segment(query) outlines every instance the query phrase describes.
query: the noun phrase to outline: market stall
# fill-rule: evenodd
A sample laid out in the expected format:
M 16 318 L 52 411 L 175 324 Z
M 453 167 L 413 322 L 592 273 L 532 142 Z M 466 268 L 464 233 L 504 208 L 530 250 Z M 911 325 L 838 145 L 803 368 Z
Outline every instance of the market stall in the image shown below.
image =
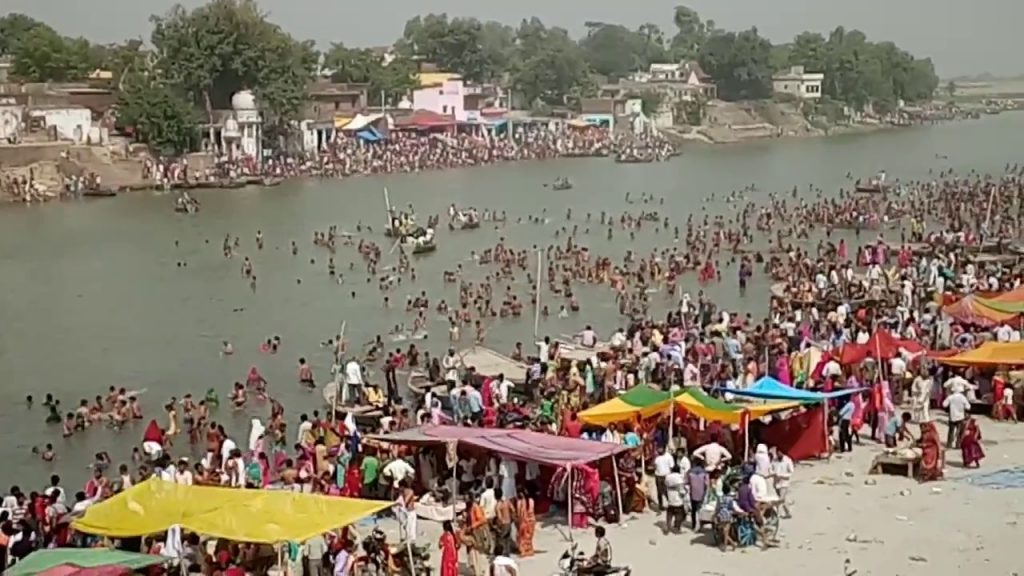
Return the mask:
M 281 490 L 241 489 L 179 484 L 153 478 L 130 488 L 88 508 L 83 516 L 72 524 L 73 528 L 84 533 L 116 538 L 136 537 L 164 532 L 174 526 L 207 536 L 242 542 L 272 544 L 294 541 L 298 542 L 356 522 L 376 512 L 391 506 L 393 502 L 356 499 L 301 493 Z

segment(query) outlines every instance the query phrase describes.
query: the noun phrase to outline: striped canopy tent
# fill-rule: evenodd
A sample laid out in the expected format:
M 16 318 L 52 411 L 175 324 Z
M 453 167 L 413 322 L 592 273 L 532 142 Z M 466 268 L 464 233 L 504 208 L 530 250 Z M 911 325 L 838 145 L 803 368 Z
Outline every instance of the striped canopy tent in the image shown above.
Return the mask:
M 803 403 L 796 401 L 788 401 L 764 403 L 734 404 L 712 397 L 698 388 L 688 388 L 674 398 L 676 406 L 695 416 L 710 422 L 716 422 L 727 425 L 739 425 L 743 423 L 745 411 L 747 421 L 761 418 L 772 413 L 799 407 Z
M 581 412 L 577 416 L 580 421 L 587 424 L 602 426 L 651 417 L 668 410 L 672 395 L 668 392 L 645 385 L 638 385 L 615 398 Z

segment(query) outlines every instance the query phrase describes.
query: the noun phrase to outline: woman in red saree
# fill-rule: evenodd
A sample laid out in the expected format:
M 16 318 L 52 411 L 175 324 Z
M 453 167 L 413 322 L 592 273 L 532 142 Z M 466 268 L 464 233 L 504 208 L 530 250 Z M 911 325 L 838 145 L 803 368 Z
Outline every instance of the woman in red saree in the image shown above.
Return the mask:
M 515 504 L 515 521 L 517 529 L 517 544 L 520 557 L 528 557 L 533 555 L 535 550 L 533 543 L 536 522 L 534 506 L 534 501 L 529 495 L 525 486 L 520 486 L 518 497 Z
M 981 432 L 975 419 L 969 417 L 965 425 L 961 438 L 961 448 L 962 460 L 964 467 L 969 468 L 973 467 L 978 468 L 985 455 L 981 445 Z
M 452 523 L 446 520 L 443 524 L 443 532 L 440 538 L 439 545 L 441 552 L 440 576 L 459 576 L 458 559 L 458 542 L 453 529 Z
M 943 450 L 938 432 L 933 422 L 920 423 L 921 438 L 917 442 L 922 451 L 919 477 L 921 482 L 935 481 L 943 479 Z
M 349 465 L 345 473 L 344 486 L 342 492 L 342 496 L 354 498 L 360 498 L 363 484 L 362 480 L 361 461 L 357 461 L 353 460 Z

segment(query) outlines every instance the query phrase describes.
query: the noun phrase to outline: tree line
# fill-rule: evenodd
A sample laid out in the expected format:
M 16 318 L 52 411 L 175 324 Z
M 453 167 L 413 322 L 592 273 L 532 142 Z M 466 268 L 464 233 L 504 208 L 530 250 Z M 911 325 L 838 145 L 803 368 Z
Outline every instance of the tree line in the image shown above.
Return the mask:
M 138 39 L 111 45 L 95 45 L 86 39 L 63 37 L 48 25 L 16 13 L 0 18 L 0 55 L 12 56 L 14 77 L 31 82 L 81 80 L 97 69 L 110 71 L 120 89 L 119 121 L 134 129 L 137 137 L 164 151 L 181 151 L 196 143 L 196 124 L 218 108 L 226 108 L 233 93 L 246 87 L 255 91 L 266 117 L 269 136 L 285 131 L 301 114 L 308 84 L 319 74 L 328 74 L 333 81 L 368 83 L 370 104 L 395 103 L 415 85 L 414 75 L 420 62 L 431 62 L 443 70 L 459 73 L 472 82 L 498 82 L 512 89 L 518 102 L 533 106 L 561 105 L 594 94 L 599 82 L 614 82 L 657 63 L 695 60 L 717 83 L 719 97 L 726 100 L 764 99 L 772 95 L 772 75 L 793 65 L 824 74 L 823 96 L 856 109 L 890 109 L 900 100 L 912 102 L 931 98 L 939 84 L 931 59 L 916 57 L 891 42 L 871 42 L 862 32 L 838 27 L 826 35 L 815 32 L 802 32 L 789 43 L 774 45 L 755 29 L 726 31 L 687 6 L 675 7 L 672 32 L 648 22 L 635 30 L 615 23 L 587 22 L 585 36 L 576 40 L 563 28 L 547 26 L 538 17 L 523 20 L 518 27 L 472 18 L 450 18 L 444 14 L 417 16 L 408 21 L 387 65 L 377 51 L 334 43 L 320 52 L 312 42 L 295 38 L 267 19 L 254 0 L 214 0 L 189 12 L 180 6 L 153 18 L 148 48 Z

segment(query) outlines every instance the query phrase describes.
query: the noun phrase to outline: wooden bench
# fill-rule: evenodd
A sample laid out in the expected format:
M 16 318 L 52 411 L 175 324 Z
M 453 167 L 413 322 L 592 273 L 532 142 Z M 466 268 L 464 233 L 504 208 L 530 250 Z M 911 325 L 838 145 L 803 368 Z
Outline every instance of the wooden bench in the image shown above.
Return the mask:
M 886 469 L 894 470 L 893 473 L 901 475 L 905 473 L 908 478 L 916 478 L 921 462 L 921 457 L 917 456 L 909 458 L 895 454 L 883 453 L 876 456 L 873 461 L 868 474 L 876 474 L 885 473 Z

